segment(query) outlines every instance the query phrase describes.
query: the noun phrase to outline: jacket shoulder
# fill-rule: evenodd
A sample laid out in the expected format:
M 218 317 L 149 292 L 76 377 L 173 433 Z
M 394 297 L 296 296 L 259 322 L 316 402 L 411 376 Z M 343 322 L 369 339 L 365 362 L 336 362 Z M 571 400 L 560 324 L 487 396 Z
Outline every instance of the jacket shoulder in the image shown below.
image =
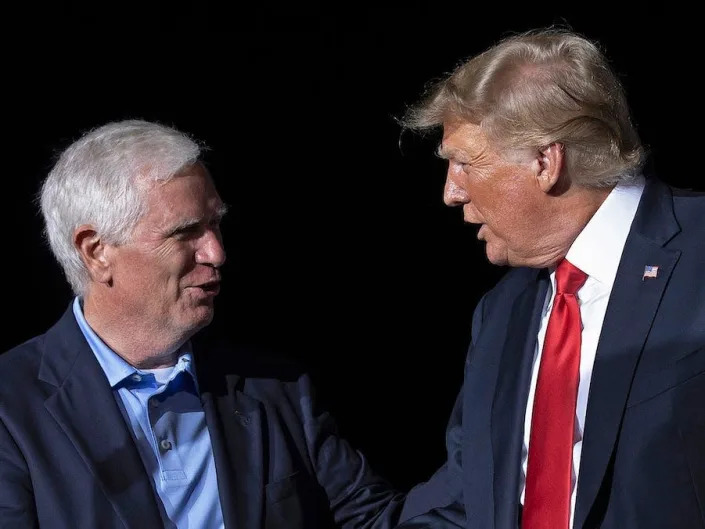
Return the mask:
M 228 391 L 227 386 L 235 381 L 235 388 L 251 396 L 269 401 L 277 401 L 307 394 L 312 391 L 308 374 L 304 365 L 295 359 L 272 348 L 235 342 L 223 337 L 201 334 L 193 341 L 199 384 L 211 391 L 220 392 Z
M 503 301 L 514 296 L 525 289 L 527 285 L 536 280 L 542 272 L 542 269 L 536 269 L 525 267 L 518 267 L 516 268 L 510 268 L 504 276 L 500 279 L 496 285 L 483 296 L 481 303 L 490 306 Z
M 678 223 L 681 229 L 680 237 L 692 238 L 700 247 L 705 246 L 705 224 L 702 219 L 705 215 L 705 193 L 673 188 L 672 191 L 673 196 L 674 212 Z
M 33 386 L 37 381 L 44 343 L 46 335 L 41 335 L 31 339 L 26 342 L 15 347 L 0 355 L 0 378 L 3 382 L 0 386 L 0 404 L 13 400 L 21 399 L 29 387 Z

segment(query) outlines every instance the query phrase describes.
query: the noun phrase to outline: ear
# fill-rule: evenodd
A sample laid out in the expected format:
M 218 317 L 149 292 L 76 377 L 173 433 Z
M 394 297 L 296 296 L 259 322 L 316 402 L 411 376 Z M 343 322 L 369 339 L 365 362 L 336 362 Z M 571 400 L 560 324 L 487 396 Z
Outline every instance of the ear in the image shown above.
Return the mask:
M 548 193 L 555 188 L 560 178 L 563 171 L 565 156 L 563 143 L 553 143 L 548 146 L 541 149 L 537 156 L 538 165 L 537 182 L 540 188 L 544 193 Z
M 74 231 L 73 240 L 74 244 L 80 255 L 82 260 L 87 268 L 92 281 L 109 284 L 112 280 L 112 272 L 109 257 L 107 254 L 107 246 L 97 233 L 93 226 L 89 225 L 81 225 Z

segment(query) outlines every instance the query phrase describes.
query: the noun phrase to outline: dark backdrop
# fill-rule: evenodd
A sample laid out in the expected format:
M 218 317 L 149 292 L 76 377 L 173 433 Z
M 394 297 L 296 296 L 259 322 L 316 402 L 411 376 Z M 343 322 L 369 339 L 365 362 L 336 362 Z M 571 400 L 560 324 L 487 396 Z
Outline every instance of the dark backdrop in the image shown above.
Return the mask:
M 5 320 L 0 338 L 2 351 L 44 330 L 64 311 L 71 295 L 40 236 L 41 223 L 32 200 L 57 153 L 85 130 L 111 120 L 138 117 L 174 125 L 205 141 L 211 149 L 206 158 L 224 200 L 232 206 L 223 229 L 229 258 L 215 326 L 242 341 L 273 347 L 310 367 L 323 401 L 332 409 L 344 434 L 368 455 L 376 469 L 402 489 L 426 477 L 442 462 L 444 426 L 460 384 L 473 306 L 505 271 L 489 265 L 471 227 L 463 226 L 460 212 L 441 205 L 444 165 L 432 153 L 438 138 L 401 137 L 395 119 L 417 98 L 427 81 L 449 71 L 463 58 L 480 51 L 507 33 L 553 24 L 567 24 L 603 44 L 626 85 L 637 124 L 661 177 L 671 184 L 704 189 L 699 134 L 701 89 L 694 79 L 702 55 L 697 16 L 669 3 L 668 10 L 625 9 L 622 16 L 594 3 L 580 13 L 535 4 L 519 11 L 504 5 L 474 5 L 459 9 L 452 4 L 408 2 L 402 7 L 331 7 L 326 4 L 280 8 L 267 4 L 236 7 L 109 4 L 105 7 L 67 5 L 21 15 L 22 30 L 5 42 L 4 105 L 9 145 L 5 150 L 4 197 L 2 209 Z M 7 30 L 17 29 L 12 16 L 4 21 Z

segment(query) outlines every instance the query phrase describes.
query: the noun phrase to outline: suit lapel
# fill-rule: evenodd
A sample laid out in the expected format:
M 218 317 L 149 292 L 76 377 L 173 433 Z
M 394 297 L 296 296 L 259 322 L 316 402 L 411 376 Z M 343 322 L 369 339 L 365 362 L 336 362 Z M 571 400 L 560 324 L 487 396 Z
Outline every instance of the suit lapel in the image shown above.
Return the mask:
M 679 231 L 673 212 L 671 194 L 667 187 L 656 181 L 648 183 L 625 246 L 607 309 L 596 355 L 590 387 L 580 468 L 574 522 L 574 529 L 581 529 L 597 497 L 615 447 L 634 373 L 661 299 L 680 254 L 677 250 L 664 249 L 663 245 Z M 645 265 L 659 266 L 656 278 L 643 278 Z
M 513 303 L 510 320 L 505 329 L 500 330 L 507 335 L 500 363 L 492 411 L 492 424 L 491 428 L 494 466 L 494 525 L 488 525 L 497 529 L 516 529 L 518 521 L 518 510 L 520 487 L 520 467 L 526 405 L 538 330 L 544 301 L 548 286 L 548 281 L 543 273 L 538 279 L 538 271 L 532 271 L 532 276 L 528 285 Z
M 210 364 L 207 359 L 211 355 L 221 356 L 233 352 L 208 351 L 204 349 L 196 362 L 203 405 L 211 440 L 215 463 L 222 511 L 226 528 L 261 528 L 264 505 L 264 478 L 265 466 L 264 445 L 265 439 L 262 422 L 261 403 L 241 392 L 245 380 L 237 374 L 224 374 L 222 362 Z
M 152 485 L 106 378 L 76 323 L 70 307 L 57 325 L 48 332 L 39 378 L 58 387 L 56 392 L 45 401 L 46 408 L 73 445 L 126 527 L 137 529 L 141 527 L 161 527 L 162 522 Z

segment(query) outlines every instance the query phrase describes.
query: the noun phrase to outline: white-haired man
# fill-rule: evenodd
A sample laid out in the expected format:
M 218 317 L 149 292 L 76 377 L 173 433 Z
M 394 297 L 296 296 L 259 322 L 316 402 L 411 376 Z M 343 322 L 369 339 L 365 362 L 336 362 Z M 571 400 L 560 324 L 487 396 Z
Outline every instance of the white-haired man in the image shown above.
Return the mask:
M 219 226 L 226 209 L 205 166 L 199 161 L 199 145 L 185 134 L 162 125 L 140 121 L 115 122 L 89 132 L 64 151 L 42 187 L 41 206 L 51 247 L 76 295 L 63 317 L 47 332 L 0 356 L 0 528 L 106 529 L 111 528 L 266 528 L 392 527 L 400 507 L 400 497 L 370 471 L 364 458 L 337 435 L 329 416 L 315 407 L 309 380 L 303 373 L 249 350 L 235 349 L 191 338 L 212 321 L 225 255 Z

